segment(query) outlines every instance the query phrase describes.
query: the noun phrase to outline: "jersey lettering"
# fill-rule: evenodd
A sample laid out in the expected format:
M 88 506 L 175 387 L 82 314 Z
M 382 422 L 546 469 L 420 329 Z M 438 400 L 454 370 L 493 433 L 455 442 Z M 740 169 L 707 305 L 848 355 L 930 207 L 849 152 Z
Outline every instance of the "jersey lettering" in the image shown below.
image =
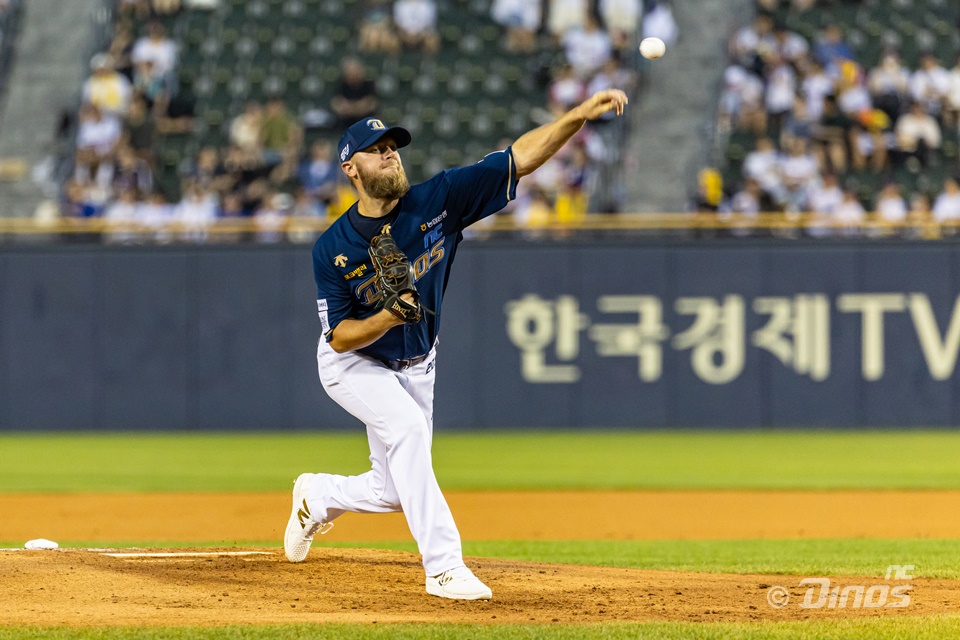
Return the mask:
M 416 259 L 413 264 L 414 268 L 415 280 L 419 280 L 428 270 L 439 262 L 443 258 L 444 252 L 443 248 L 444 238 L 440 238 L 440 241 L 431 248 Z

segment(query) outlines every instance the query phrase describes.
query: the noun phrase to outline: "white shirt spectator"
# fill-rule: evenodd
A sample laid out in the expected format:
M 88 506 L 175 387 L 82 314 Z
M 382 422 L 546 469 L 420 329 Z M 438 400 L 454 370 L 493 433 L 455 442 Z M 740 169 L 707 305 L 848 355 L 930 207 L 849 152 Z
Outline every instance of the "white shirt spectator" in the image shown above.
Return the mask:
M 758 194 L 749 188 L 745 188 L 734 195 L 731 202 L 731 211 L 734 213 L 754 216 L 760 214 L 760 202 Z
M 835 179 L 828 179 L 812 188 L 809 196 L 810 207 L 813 212 L 821 214 L 830 214 L 836 211 L 839 207 L 843 200 L 843 192 L 838 185 Z
M 799 149 L 790 155 L 783 158 L 780 163 L 780 170 L 783 182 L 789 189 L 809 189 L 815 184 L 819 174 L 816 160 L 814 156 Z
M 865 219 L 866 214 L 865 210 L 856 197 L 852 192 L 846 192 L 842 201 L 835 210 L 833 214 L 833 220 L 838 223 L 851 225 L 852 226 L 861 224 Z
M 892 223 L 901 222 L 907 219 L 908 207 L 906 202 L 899 192 L 895 185 L 892 189 L 885 188 L 881 192 L 876 204 L 876 211 L 881 220 Z
M 110 58 L 104 54 L 97 54 L 91 62 L 93 73 L 84 83 L 82 90 L 83 101 L 98 107 L 103 112 L 108 114 L 122 116 L 127 113 L 132 92 L 131 84 L 128 78 L 114 70 Z
M 576 72 L 583 77 L 588 76 L 599 70 L 612 56 L 612 42 L 608 34 L 599 28 L 592 20 L 588 18 L 586 27 L 569 29 L 564 37 L 564 46 L 567 59 Z
M 944 222 L 950 220 L 956 220 L 960 219 L 960 189 L 955 181 L 951 180 L 947 180 L 944 185 L 944 189 L 937 197 L 932 208 L 933 217 L 938 222 Z
M 77 139 L 77 147 L 81 149 L 92 149 L 101 155 L 109 153 L 120 139 L 122 132 L 120 120 L 112 116 L 102 115 L 98 118 L 82 118 L 78 126 Z
M 769 75 L 765 102 L 768 113 L 783 113 L 789 111 L 793 105 L 796 93 L 796 77 L 792 67 L 783 61 L 775 67 Z
M 587 0 L 550 0 L 548 16 L 548 29 L 553 35 L 561 38 L 572 28 L 584 26 L 588 8 Z
M 823 114 L 825 97 L 834 93 L 834 82 L 822 67 L 815 67 L 813 71 L 804 78 L 801 84 L 801 93 L 805 100 L 807 107 L 808 115 L 812 121 L 819 121 Z
M 668 48 L 677 42 L 678 34 L 678 30 L 677 25 L 670 8 L 665 3 L 659 3 L 650 10 L 643 18 L 642 37 L 657 37 L 664 41 Z
M 422 34 L 436 31 L 437 15 L 437 8 L 433 0 L 397 0 L 394 6 L 393 15 L 395 24 L 402 30 L 410 34 Z
M 896 94 L 906 96 L 910 91 L 910 72 L 900 62 L 898 57 L 894 54 L 888 54 L 883 59 L 880 65 L 869 72 L 868 86 L 871 93 L 875 96 Z
M 176 44 L 171 40 L 165 37 L 160 38 L 145 36 L 137 40 L 131 53 L 131 61 L 135 64 L 146 61 L 152 62 L 155 72 L 161 76 L 169 76 L 177 66 L 178 54 Z
M 599 9 L 605 25 L 609 29 L 617 29 L 628 34 L 634 34 L 638 32 L 639 21 L 643 11 L 643 0 L 600 0 Z M 523 0 L 531 4 L 539 5 L 539 2 L 530 2 L 530 0 Z
M 908 152 L 916 151 L 919 140 L 924 140 L 928 148 L 935 149 L 940 147 L 942 140 L 940 127 L 935 119 L 927 113 L 920 111 L 916 108 L 900 116 L 896 123 L 894 131 L 898 149 Z
M 934 59 L 925 57 L 921 68 L 914 72 L 911 78 L 910 86 L 912 98 L 916 101 L 923 103 L 929 113 L 936 114 L 940 113 L 940 102 L 950 91 L 950 74 L 942 67 L 938 65 Z
M 796 33 L 789 31 L 783 31 L 779 32 L 775 32 L 773 37 L 763 42 L 773 47 L 772 53 L 776 54 L 782 58 L 791 62 L 796 62 L 806 55 L 809 51 L 809 45 L 805 38 Z
M 849 116 L 854 117 L 861 112 L 867 110 L 872 109 L 872 99 L 868 91 L 864 85 L 860 84 L 855 84 L 849 86 L 838 94 L 837 101 L 838 105 L 843 112 Z
M 493 19 L 500 24 L 507 27 L 519 28 L 535 32 L 539 28 L 542 19 L 540 2 L 531 2 L 527 0 L 495 0 L 491 12 Z
M 948 72 L 948 77 L 949 81 L 946 96 L 946 100 L 949 107 L 955 110 L 960 110 L 960 60 L 958 60 L 957 65 Z
M 759 145 L 757 149 L 747 154 L 743 166 L 743 172 L 746 177 L 755 179 L 763 190 L 770 194 L 778 191 L 781 184 L 779 154 L 770 143 Z

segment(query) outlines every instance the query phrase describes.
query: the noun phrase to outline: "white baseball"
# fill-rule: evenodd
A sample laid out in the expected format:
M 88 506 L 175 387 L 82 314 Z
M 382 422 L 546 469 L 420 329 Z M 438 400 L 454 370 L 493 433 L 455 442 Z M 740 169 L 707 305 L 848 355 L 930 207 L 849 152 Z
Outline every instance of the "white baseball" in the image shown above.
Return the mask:
M 657 59 L 664 55 L 666 50 L 665 44 L 660 38 L 654 37 L 647 37 L 642 40 L 639 46 L 640 53 L 647 59 Z

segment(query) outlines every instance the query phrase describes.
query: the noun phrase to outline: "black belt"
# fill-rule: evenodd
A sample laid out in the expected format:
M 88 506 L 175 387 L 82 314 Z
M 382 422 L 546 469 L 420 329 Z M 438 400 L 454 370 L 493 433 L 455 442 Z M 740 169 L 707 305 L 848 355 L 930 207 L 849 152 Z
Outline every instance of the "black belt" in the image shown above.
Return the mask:
M 416 365 L 427 359 L 430 353 L 409 359 L 395 360 L 381 360 L 382 363 L 389 368 L 395 371 L 400 371 Z

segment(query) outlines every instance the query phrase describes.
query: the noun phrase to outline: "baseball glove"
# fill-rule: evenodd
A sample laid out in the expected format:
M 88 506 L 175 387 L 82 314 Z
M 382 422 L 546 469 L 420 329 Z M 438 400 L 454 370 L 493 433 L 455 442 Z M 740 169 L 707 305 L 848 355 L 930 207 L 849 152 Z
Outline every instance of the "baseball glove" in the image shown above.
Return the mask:
M 399 248 L 388 231 L 374 237 L 368 250 L 375 270 L 376 283 L 381 291 L 381 296 L 377 304 L 377 309 L 385 309 L 408 324 L 416 324 L 421 320 L 422 308 L 419 302 L 419 296 L 414 283 L 414 269 L 403 252 Z M 411 303 L 400 297 L 407 292 L 411 294 L 415 302 Z

